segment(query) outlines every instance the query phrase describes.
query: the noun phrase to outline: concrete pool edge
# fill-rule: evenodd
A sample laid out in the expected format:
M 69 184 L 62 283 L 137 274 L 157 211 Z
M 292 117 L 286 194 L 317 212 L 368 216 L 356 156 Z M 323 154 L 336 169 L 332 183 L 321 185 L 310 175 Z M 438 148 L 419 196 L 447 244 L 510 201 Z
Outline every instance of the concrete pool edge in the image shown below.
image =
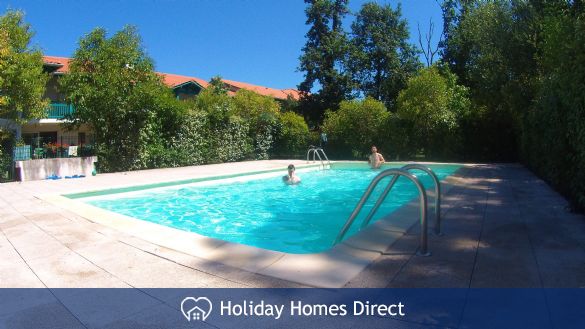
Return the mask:
M 44 200 L 78 214 L 89 221 L 103 225 L 134 237 L 202 259 L 227 265 L 247 271 L 299 283 L 310 286 L 335 288 L 343 286 L 362 271 L 400 237 L 418 222 L 416 200 L 411 201 L 386 218 L 378 221 L 359 233 L 340 244 L 325 252 L 314 254 L 291 254 L 263 249 L 216 239 L 160 225 L 111 212 L 74 200 L 58 195 L 42 196 Z M 450 189 L 450 182 L 465 165 L 443 181 L 444 194 Z M 431 208 L 429 213 L 434 213 Z
M 76 199 L 113 194 L 133 192 L 158 188 L 182 185 L 186 185 L 213 180 L 220 180 L 234 178 L 244 176 L 250 176 L 262 174 L 281 172 L 284 170 L 279 168 L 277 169 L 270 169 L 237 173 L 226 174 L 222 175 L 213 175 L 194 178 L 181 180 L 163 181 L 149 184 L 122 186 L 113 188 L 93 190 L 63 194 L 64 197 L 71 199 Z M 321 165 L 308 163 L 304 165 L 298 165 L 297 167 L 302 169 L 311 168 L 317 168 Z

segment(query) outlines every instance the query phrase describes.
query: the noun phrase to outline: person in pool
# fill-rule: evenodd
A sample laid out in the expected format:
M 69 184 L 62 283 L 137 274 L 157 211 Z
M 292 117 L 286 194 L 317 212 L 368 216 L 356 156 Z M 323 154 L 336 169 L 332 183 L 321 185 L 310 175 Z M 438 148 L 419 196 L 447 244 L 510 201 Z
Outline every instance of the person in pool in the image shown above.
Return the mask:
M 372 169 L 379 169 L 381 166 L 385 161 L 384 157 L 379 153 L 378 154 L 377 148 L 374 144 L 371 148 L 371 153 L 368 159 L 368 163 L 369 163 Z
M 300 183 L 301 181 L 300 177 L 296 176 L 295 171 L 296 170 L 294 165 L 292 164 L 291 163 L 288 167 L 288 174 L 282 177 L 284 183 L 291 185 Z

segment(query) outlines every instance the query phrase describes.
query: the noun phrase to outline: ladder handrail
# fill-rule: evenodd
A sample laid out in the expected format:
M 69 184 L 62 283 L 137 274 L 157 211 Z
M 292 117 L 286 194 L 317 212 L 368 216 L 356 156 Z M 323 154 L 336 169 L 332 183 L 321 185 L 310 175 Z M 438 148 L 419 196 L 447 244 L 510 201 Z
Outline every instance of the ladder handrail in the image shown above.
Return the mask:
M 316 150 L 314 146 L 311 145 L 308 150 L 307 153 L 307 163 L 311 162 L 310 161 L 310 155 L 312 151 L 313 154 L 313 163 L 315 160 L 315 156 L 314 154 Z
M 362 222 L 360 229 L 362 229 L 366 227 L 369 223 L 377 210 L 383 202 L 395 184 L 399 177 L 398 175 L 395 175 L 387 186 L 382 193 L 375 204 L 366 217 Z
M 441 191 L 440 182 L 434 171 L 428 167 L 421 164 L 415 163 L 411 163 L 403 166 L 401 169 L 409 171 L 410 170 L 417 169 L 425 172 L 431 176 L 434 182 L 435 186 L 435 222 L 434 233 L 437 235 L 442 235 L 441 228 L 441 212 L 440 208 L 441 202 Z M 381 204 L 385 199 L 396 182 L 398 178 L 397 176 L 394 176 L 392 180 L 388 185 L 381 195 L 376 203 L 367 216 L 363 221 L 360 228 L 362 229 L 368 225 L 377 210 Z
M 318 157 L 322 167 L 323 167 L 323 169 L 325 168 L 324 165 L 323 161 L 319 153 L 315 150 L 314 149 L 313 156 L 313 164 L 315 161 L 315 156 L 317 156 Z
M 337 236 L 334 244 L 341 242 L 366 202 L 369 198 L 375 188 L 382 179 L 388 176 L 394 176 L 392 180 L 385 189 L 385 192 L 390 190 L 399 176 L 402 176 L 407 178 L 415 184 L 419 193 L 419 211 L 421 227 L 420 248 L 418 254 L 428 256 L 428 241 L 427 232 L 428 228 L 426 212 L 427 210 L 427 198 L 426 191 L 416 176 L 403 169 L 397 169 L 387 169 L 383 171 L 374 178 L 367 188 L 357 205 Z M 371 212 L 375 212 L 383 200 L 381 195 Z
M 417 169 L 425 172 L 430 175 L 434 182 L 435 188 L 435 202 L 434 206 L 435 210 L 435 220 L 434 233 L 437 235 L 442 235 L 441 226 L 441 186 L 440 181 L 434 171 L 428 167 L 424 165 L 416 163 L 411 163 L 402 167 L 402 169 L 407 170 Z
M 330 161 L 327 156 L 323 148 L 319 147 L 318 149 L 317 147 L 317 152 L 320 151 L 321 151 L 321 152 L 325 159 L 328 163 L 328 165 L 330 165 Z
M 313 158 L 313 162 L 317 161 L 316 160 L 316 157 L 318 157 L 322 167 L 323 167 L 324 170 L 326 167 L 326 163 L 324 162 L 326 161 L 327 162 L 327 166 L 331 167 L 331 165 L 330 161 L 325 153 L 325 151 L 320 147 L 316 147 L 312 145 L 311 145 L 307 152 L 307 163 L 310 162 L 310 156 L 312 152 Z M 321 155 L 322 154 L 325 159 L 325 161 L 324 161 Z M 319 152 L 320 150 L 321 152 L 320 154 Z

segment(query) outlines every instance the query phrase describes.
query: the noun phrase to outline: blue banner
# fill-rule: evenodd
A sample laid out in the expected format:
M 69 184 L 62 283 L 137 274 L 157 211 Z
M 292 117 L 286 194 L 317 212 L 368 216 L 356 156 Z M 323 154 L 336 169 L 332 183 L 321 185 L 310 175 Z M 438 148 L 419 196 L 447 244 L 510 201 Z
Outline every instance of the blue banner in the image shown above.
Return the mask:
M 585 289 L 221 289 L 209 288 L 205 289 L 0 289 L 0 328 L 170 328 L 415 328 L 585 328 Z

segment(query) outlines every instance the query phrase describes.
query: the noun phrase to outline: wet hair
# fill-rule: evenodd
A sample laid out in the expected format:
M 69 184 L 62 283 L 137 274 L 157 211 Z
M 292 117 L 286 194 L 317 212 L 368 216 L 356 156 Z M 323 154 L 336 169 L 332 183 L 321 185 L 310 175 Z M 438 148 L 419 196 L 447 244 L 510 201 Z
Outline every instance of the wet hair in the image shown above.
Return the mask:
M 295 166 L 292 164 L 291 163 L 288 167 L 288 170 L 295 170 Z

